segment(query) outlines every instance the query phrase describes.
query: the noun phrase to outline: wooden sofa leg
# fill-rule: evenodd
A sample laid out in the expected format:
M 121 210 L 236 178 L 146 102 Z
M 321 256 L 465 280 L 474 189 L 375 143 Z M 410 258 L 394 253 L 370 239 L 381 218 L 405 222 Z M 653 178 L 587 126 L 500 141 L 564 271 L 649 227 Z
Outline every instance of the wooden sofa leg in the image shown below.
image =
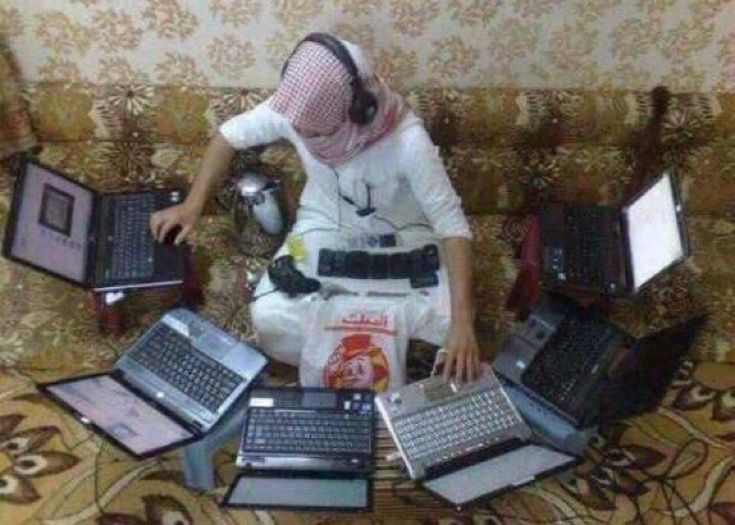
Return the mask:
M 189 250 L 185 259 L 185 274 L 184 281 L 181 286 L 181 293 L 182 301 L 187 308 L 195 310 L 204 305 L 204 297 L 197 274 L 193 255 Z
M 109 303 L 105 297 L 106 293 L 90 292 L 92 305 L 97 319 L 98 329 L 102 335 L 110 334 L 116 337 L 120 337 L 124 334 L 125 328 L 124 315 L 119 301 Z

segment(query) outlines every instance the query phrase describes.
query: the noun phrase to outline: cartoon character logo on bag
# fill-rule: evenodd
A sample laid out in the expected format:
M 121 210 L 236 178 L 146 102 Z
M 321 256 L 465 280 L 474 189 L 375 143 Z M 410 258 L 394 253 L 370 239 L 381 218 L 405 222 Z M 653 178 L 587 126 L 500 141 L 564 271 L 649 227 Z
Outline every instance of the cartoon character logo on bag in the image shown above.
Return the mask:
M 323 373 L 323 381 L 326 386 L 333 388 L 361 388 L 372 389 L 378 392 L 386 390 L 389 385 L 389 365 L 383 349 L 376 345 L 370 334 L 350 334 L 343 338 L 326 363 Z

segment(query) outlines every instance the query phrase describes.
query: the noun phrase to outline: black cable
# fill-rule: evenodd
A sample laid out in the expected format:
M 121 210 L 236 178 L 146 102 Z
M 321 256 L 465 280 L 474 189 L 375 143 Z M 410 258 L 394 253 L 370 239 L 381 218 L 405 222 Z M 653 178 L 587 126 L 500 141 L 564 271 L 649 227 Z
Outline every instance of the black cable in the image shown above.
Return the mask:
M 249 302 L 253 302 L 260 298 L 276 292 L 280 290 L 276 287 L 266 292 L 263 292 L 250 298 Z
M 425 228 L 429 230 L 432 230 L 431 226 L 427 224 L 421 223 L 408 223 L 401 226 L 400 227 L 391 221 L 383 217 L 374 214 L 373 218 L 384 222 L 390 226 L 395 231 L 392 233 L 397 233 L 411 227 L 418 227 Z
M 409 478 L 404 475 L 402 478 L 397 481 L 391 482 L 391 494 L 402 502 L 406 505 L 411 506 L 421 507 L 423 505 L 410 496 L 406 494 L 401 494 L 397 491 L 399 486 L 409 482 L 413 483 L 413 480 Z
M 673 510 L 673 503 L 671 495 L 667 493 L 666 488 L 662 483 L 661 491 L 663 495 L 667 505 L 670 510 Z
M 587 509 L 587 514 L 584 518 L 590 518 L 606 525 L 610 525 L 615 517 L 615 511 L 617 508 L 617 500 L 620 495 L 613 490 L 613 499 L 612 504 L 615 508 L 615 510 L 609 511 L 607 521 L 593 516 L 590 512 L 588 507 L 584 507 Z M 599 469 L 607 468 L 602 462 L 597 460 L 588 452 L 586 452 L 583 457 L 591 463 L 594 468 Z M 630 498 L 633 499 L 633 505 L 637 507 L 637 515 L 640 515 L 642 520 L 642 516 L 638 504 L 637 499 Z M 599 454 L 604 456 L 604 452 L 596 451 Z M 590 448 L 590 450 L 595 450 L 594 448 Z
M 701 523 L 688 503 L 669 478 L 667 477 L 675 467 L 678 461 L 689 446 L 693 443 L 702 441 L 697 439 L 691 439 L 682 445 L 680 449 L 676 452 L 669 465 L 664 472 L 658 475 L 651 474 L 641 469 L 641 479 L 636 480 L 637 484 L 645 486 L 648 483 L 654 483 L 659 485 L 670 509 L 673 513 L 674 510 L 671 497 L 666 492 L 666 488 L 670 489 L 672 494 L 681 502 L 691 518 L 699 525 L 701 525 Z M 635 519 L 640 523 L 644 524 L 646 521 L 640 506 L 637 496 L 629 496 L 630 499 L 635 509 Z M 592 457 L 587 456 L 594 466 L 600 468 L 606 467 L 603 463 L 596 461 Z M 611 512 L 610 520 L 614 517 Z
M 644 472 L 647 481 L 652 481 L 657 482 L 661 485 L 662 491 L 666 497 L 664 487 L 668 487 L 679 500 L 692 518 L 698 525 L 702 525 L 686 500 L 671 481 L 668 476 L 675 467 L 677 463 L 690 444 L 703 442 L 698 439 L 691 439 L 682 445 L 680 449 L 676 452 L 669 465 L 661 475 L 652 475 Z M 673 512 L 673 507 L 668 501 L 671 512 Z

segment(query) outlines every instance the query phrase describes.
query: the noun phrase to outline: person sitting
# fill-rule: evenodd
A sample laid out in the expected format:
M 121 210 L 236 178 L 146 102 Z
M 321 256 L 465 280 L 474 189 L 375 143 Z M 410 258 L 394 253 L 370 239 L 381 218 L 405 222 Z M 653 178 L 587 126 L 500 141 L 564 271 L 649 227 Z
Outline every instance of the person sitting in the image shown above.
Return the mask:
M 297 45 L 283 67 L 280 83 L 272 96 L 254 108 L 223 123 L 208 146 L 198 174 L 185 201 L 151 216 L 152 234 L 161 241 L 174 226 L 182 228 L 175 242 L 181 242 L 193 231 L 212 185 L 225 173 L 236 150 L 287 139 L 295 147 L 307 176 L 291 234 L 301 236 L 308 255 L 303 273 L 316 278 L 317 255 L 322 247 L 345 246 L 345 240 L 358 236 L 394 234 L 400 239 L 401 252 L 437 243 L 444 272 L 440 272 L 438 285 L 421 293 L 411 290 L 395 298 L 405 314 L 405 338 L 423 339 L 447 350 L 443 374 L 461 381 L 475 378 L 480 369 L 480 354 L 474 328 L 474 309 L 472 293 L 471 232 L 457 195 L 450 182 L 441 159 L 422 122 L 399 96 L 375 73 L 359 46 L 324 33 L 311 33 Z M 275 288 L 266 272 L 257 286 L 251 314 L 258 345 L 273 358 L 298 367 L 309 349 L 304 347 L 316 302 L 308 294 L 294 297 Z M 379 389 L 401 383 L 405 374 L 405 353 L 382 360 Z M 376 283 L 368 279 L 342 279 L 351 291 L 364 292 Z M 353 377 L 361 363 L 355 360 L 343 367 Z M 287 242 L 277 253 L 276 257 L 288 252 Z M 348 386 L 343 377 L 334 379 L 337 385 Z

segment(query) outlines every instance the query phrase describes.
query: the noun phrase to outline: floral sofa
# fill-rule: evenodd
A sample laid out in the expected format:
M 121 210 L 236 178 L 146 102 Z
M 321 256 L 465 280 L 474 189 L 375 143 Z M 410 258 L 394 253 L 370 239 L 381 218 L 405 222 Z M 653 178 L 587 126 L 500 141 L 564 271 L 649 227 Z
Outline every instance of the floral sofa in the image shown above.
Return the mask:
M 661 151 L 664 161 L 679 168 L 694 256 L 633 299 L 614 302 L 612 318 L 637 336 L 707 309 L 710 320 L 657 411 L 608 426 L 590 444 L 583 463 L 569 481 L 546 480 L 496 498 L 465 514 L 458 514 L 402 480 L 396 466 L 377 460 L 373 522 L 426 523 L 600 523 L 735 523 L 735 147 L 735 95 L 674 94 L 662 126 Z M 44 522 L 153 523 L 345 523 L 345 516 L 223 510 L 216 505 L 233 473 L 231 445 L 216 456 L 218 489 L 210 494 L 195 493 L 182 485 L 182 466 L 177 452 L 146 461 L 133 461 L 90 433 L 38 394 L 33 383 L 107 368 L 121 351 L 175 299 L 171 294 L 148 293 L 125 300 L 129 328 L 123 338 L 100 335 L 87 296 L 77 288 L 0 259 L 0 520 L 4 523 Z M 517 254 L 529 194 L 549 198 L 561 194 L 591 201 L 619 203 L 633 170 L 637 142 L 651 113 L 650 95 L 639 92 L 528 91 L 484 89 L 456 90 L 425 89 L 405 93 L 411 105 L 423 118 L 440 148 L 474 230 L 478 331 L 487 350 L 513 329 L 515 316 L 504 309 L 505 298 L 517 273 Z M 102 191 L 173 184 L 186 186 L 193 177 L 208 138 L 222 121 L 263 101 L 268 91 L 169 86 L 42 83 L 22 86 L 43 161 Z M 238 253 L 231 218 L 212 206 L 192 241 L 206 300 L 203 313 L 244 339 L 252 337 L 243 291 L 246 270 L 257 271 L 268 261 Z M 261 160 L 282 178 L 289 210 L 293 212 L 303 178 L 297 158 L 288 145 L 274 144 L 261 153 Z M 12 183 L 7 160 L 0 171 L 0 226 L 6 222 Z M 273 363 L 267 371 L 273 381 L 294 381 L 293 369 Z M 380 455 L 391 448 L 387 434 L 379 432 Z M 411 361 L 417 375 L 424 364 L 420 355 Z M 559 134 L 549 139 L 549 122 Z M 238 162 L 253 160 L 247 153 Z

